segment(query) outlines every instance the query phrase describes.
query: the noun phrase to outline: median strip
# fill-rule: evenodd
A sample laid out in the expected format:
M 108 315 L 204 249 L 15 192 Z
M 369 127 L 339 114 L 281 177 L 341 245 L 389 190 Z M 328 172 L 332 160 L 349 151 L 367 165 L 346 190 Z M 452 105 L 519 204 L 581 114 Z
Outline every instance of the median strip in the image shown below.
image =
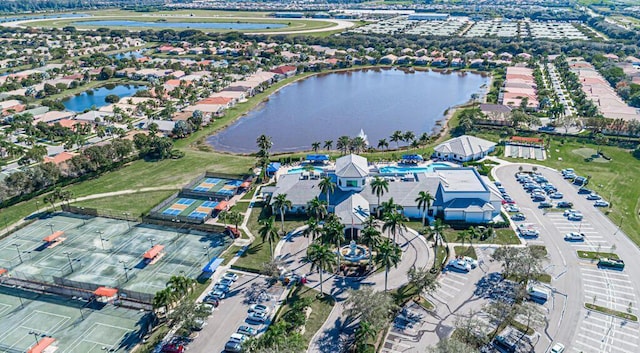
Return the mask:
M 604 314 L 609 315 L 615 316 L 626 320 L 637 322 L 638 320 L 637 316 L 636 316 L 632 314 L 619 311 L 600 306 L 593 304 L 589 303 L 585 303 L 584 305 L 587 309 L 599 312 Z

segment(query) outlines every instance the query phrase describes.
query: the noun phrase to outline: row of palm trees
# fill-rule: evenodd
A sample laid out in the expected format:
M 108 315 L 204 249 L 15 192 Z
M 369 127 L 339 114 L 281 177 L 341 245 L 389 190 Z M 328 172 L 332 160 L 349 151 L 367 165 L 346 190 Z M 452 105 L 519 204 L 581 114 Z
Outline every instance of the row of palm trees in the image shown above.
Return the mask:
M 155 294 L 152 304 L 155 309 L 166 307 L 180 300 L 191 291 L 195 283 L 194 279 L 183 276 L 172 276 L 167 283 L 167 287 Z
M 413 149 L 428 144 L 431 140 L 431 136 L 426 132 L 418 136 L 412 131 L 408 131 L 404 132 L 397 130 L 390 136 L 388 140 L 385 138 L 378 140 L 377 147 L 379 149 L 389 149 L 389 142 L 396 142 L 396 148 L 400 149 L 399 142 L 407 142 Z M 361 137 L 349 138 L 351 137 L 344 135 L 346 136 L 340 136 L 336 141 L 336 149 L 345 155 L 347 152 L 354 153 L 358 153 L 367 150 L 367 145 L 365 140 Z M 324 142 L 316 141 L 311 143 L 311 147 L 314 152 L 318 152 L 322 148 L 327 151 L 332 151 L 334 144 L 334 140 L 325 140 Z

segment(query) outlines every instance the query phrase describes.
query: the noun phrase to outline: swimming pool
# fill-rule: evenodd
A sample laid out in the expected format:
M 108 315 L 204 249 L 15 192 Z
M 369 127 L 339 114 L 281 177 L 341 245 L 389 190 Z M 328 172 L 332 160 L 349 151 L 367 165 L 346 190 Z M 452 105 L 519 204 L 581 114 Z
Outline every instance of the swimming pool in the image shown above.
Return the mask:
M 433 163 L 426 166 L 388 166 L 379 168 L 379 172 L 382 174 L 395 174 L 416 173 L 433 172 L 433 168 L 444 167 L 451 167 L 451 165 L 444 163 Z
M 290 169 L 287 173 L 289 174 L 302 173 L 303 171 L 307 171 L 307 168 L 303 167 L 297 167 Z M 321 168 L 315 167 L 313 169 L 314 172 L 319 174 L 324 172 L 325 171 Z

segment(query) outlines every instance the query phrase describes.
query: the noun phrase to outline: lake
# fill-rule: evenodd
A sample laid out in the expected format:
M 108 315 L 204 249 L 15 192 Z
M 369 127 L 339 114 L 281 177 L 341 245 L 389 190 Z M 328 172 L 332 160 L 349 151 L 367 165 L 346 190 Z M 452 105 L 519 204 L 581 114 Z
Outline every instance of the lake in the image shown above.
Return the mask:
M 309 150 L 313 141 L 335 140 L 344 134 L 355 138 L 362 128 L 375 148 L 379 139 L 386 138 L 392 148 L 396 145 L 388 140 L 394 130 L 413 131 L 416 135 L 437 130 L 436 121 L 441 120 L 446 109 L 468 101 L 473 94 L 483 94 L 486 86 L 489 82 L 489 77 L 471 73 L 441 73 L 432 71 L 409 73 L 394 69 L 369 69 L 313 76 L 289 85 L 269 97 L 268 101 L 264 102 L 224 130 L 215 135 L 208 137 L 207 142 L 217 150 L 239 153 L 249 153 L 257 151 L 255 140 L 261 133 L 271 137 L 273 142 L 272 152 L 283 152 Z
M 171 22 L 167 21 L 153 22 L 126 20 L 95 20 L 93 21 L 83 21 L 75 22 L 69 25 L 86 26 L 115 27 L 137 27 L 160 28 L 180 28 L 199 29 L 240 30 L 251 30 L 274 29 L 282 28 L 287 26 L 286 24 L 272 23 L 248 23 L 226 22 Z
M 99 108 L 108 104 L 105 101 L 105 97 L 111 94 L 117 95 L 121 98 L 131 96 L 141 89 L 145 88 L 145 86 L 131 85 L 116 85 L 118 86 L 108 88 L 104 87 L 97 88 L 92 91 L 92 93 L 86 92 L 74 96 L 62 101 L 67 110 L 77 112 L 82 112 L 92 107 Z

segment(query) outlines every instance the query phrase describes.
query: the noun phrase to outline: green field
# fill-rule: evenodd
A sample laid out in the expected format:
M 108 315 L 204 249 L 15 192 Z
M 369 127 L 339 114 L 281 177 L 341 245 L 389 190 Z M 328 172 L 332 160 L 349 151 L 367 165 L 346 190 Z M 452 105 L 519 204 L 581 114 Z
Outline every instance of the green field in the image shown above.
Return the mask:
M 80 207 L 93 208 L 109 212 L 124 212 L 129 213 L 134 216 L 138 216 L 147 213 L 155 206 L 178 190 L 140 192 L 129 194 L 113 196 L 81 201 L 73 203 L 73 206 Z

